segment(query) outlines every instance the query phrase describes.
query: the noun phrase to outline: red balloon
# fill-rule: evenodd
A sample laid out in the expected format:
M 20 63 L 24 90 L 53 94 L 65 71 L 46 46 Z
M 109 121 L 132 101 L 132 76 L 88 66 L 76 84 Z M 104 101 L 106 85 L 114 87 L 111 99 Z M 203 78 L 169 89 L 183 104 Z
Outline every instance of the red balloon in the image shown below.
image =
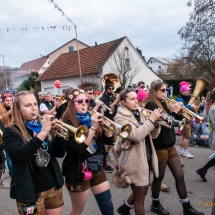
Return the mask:
M 58 80 L 57 79 L 54 83 L 54 84 L 56 88 L 60 88 L 61 84 L 62 83 Z

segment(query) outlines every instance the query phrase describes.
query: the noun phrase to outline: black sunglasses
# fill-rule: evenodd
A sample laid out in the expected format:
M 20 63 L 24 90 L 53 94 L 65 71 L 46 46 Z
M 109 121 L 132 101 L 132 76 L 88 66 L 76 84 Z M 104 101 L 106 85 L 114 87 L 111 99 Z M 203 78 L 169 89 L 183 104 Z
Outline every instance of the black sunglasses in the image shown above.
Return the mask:
M 86 94 L 92 95 L 93 93 L 94 92 L 89 92 Z
M 113 92 L 114 88 L 108 88 L 108 90 L 112 90 Z
M 141 86 L 142 89 L 146 87 L 145 86 Z
M 91 101 L 88 99 L 83 100 L 85 99 L 75 99 L 74 102 L 81 104 L 84 102 L 87 104 Z

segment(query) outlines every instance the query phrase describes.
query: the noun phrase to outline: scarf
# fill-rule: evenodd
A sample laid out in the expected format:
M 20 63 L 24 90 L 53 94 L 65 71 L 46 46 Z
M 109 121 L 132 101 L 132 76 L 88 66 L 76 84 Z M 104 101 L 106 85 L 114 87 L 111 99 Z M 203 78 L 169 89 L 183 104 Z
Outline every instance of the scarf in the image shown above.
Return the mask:
M 41 131 L 42 127 L 42 125 L 36 118 L 35 120 L 31 122 L 27 121 L 26 120 L 25 124 L 31 131 L 38 133 L 37 134 Z
M 76 112 L 77 118 L 81 123 L 82 124 L 88 126 L 88 128 L 90 128 L 92 124 L 91 119 L 91 118 L 88 112 L 87 112 L 83 114 L 77 113 Z

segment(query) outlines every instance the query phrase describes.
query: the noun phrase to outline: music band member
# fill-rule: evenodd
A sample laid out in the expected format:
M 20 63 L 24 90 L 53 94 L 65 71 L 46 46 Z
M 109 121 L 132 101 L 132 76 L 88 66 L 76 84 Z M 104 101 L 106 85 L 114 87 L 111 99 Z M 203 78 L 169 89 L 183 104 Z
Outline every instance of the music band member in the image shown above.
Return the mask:
M 105 91 L 100 99 L 106 106 L 112 110 L 112 113 L 107 109 L 104 110 L 104 116 L 108 118 L 113 121 L 117 111 L 119 98 L 119 94 L 118 93 L 116 98 L 113 93 L 114 89 L 113 85 L 109 83 L 108 82 L 105 86 Z M 107 161 L 113 161 L 108 154 L 109 154 L 110 149 L 111 149 L 116 159 L 116 151 L 114 146 L 114 142 L 113 142 L 109 144 L 106 143 Z M 114 169 L 110 166 L 108 165 L 106 168 L 106 172 L 112 173 Z
M 44 116 L 41 122 L 34 113 L 38 114 L 39 111 L 36 99 L 32 92 L 28 91 L 20 91 L 16 96 L 13 104 L 11 125 L 5 129 L 3 141 L 12 161 L 13 167 L 13 172 L 10 190 L 10 197 L 16 200 L 19 215 L 28 214 L 30 210 L 34 215 L 40 215 L 44 214 L 49 215 L 62 215 L 63 198 L 62 194 L 63 178 L 59 165 L 55 157 L 63 157 L 66 150 L 66 146 L 64 138 L 56 136 L 57 137 L 52 137 L 49 133 L 56 120 L 51 120 L 52 115 L 44 115 Z
M 160 202 L 159 198 L 161 182 L 164 177 L 166 166 L 167 164 L 175 179 L 177 192 L 180 198 L 183 208 L 183 215 L 204 215 L 204 213 L 196 211 L 190 204 L 187 194 L 186 187 L 184 179 L 184 175 L 180 161 L 176 150 L 174 145 L 176 140 L 174 127 L 168 128 L 164 126 L 161 126 L 161 131 L 157 138 L 153 140 L 154 145 L 157 155 L 158 159 L 159 177 L 155 175 L 152 183 L 152 200 L 151 211 L 157 214 L 167 215 L 171 214 L 167 210 L 163 208 Z M 175 118 L 177 114 L 181 109 L 183 107 L 183 103 L 179 102 L 175 103 L 172 109 L 170 107 L 168 103 L 164 99 L 167 95 L 166 88 L 166 84 L 159 80 L 151 83 L 150 91 L 149 92 L 148 101 L 145 108 L 152 110 L 159 108 L 166 112 L 171 116 Z
M 188 120 L 186 120 L 186 123 L 184 127 L 182 132 L 182 136 L 180 138 L 180 145 L 178 153 L 184 157 L 189 158 L 194 158 L 194 156 L 193 155 L 189 153 L 188 148 L 189 140 L 191 137 L 191 128 L 190 121 Z M 194 104 L 190 105 L 188 103 L 190 99 L 190 96 L 189 96 L 191 88 L 190 87 L 186 85 L 182 85 L 180 88 L 180 92 L 177 98 L 176 99 L 177 102 L 182 102 L 186 108 L 191 109 L 198 110 L 198 107 L 195 105 Z
M 158 176 L 158 162 L 155 150 L 152 142 L 152 138 L 156 138 L 160 131 L 160 127 L 155 121 L 159 119 L 162 116 L 160 108 L 151 113 L 150 118 L 146 120 L 143 115 L 137 108 L 137 95 L 134 89 L 130 87 L 122 91 L 120 95 L 120 105 L 117 111 L 115 118 L 115 122 L 121 125 L 129 124 L 132 126 L 132 130 L 130 134 L 127 138 L 120 139 L 117 144 L 117 152 L 122 151 L 118 158 L 118 166 L 121 177 L 129 177 L 130 181 L 130 185 L 133 193 L 131 195 L 125 203 L 116 210 L 120 214 L 130 214 L 129 210 L 131 209 L 134 203 L 134 210 L 136 215 L 145 215 L 144 205 L 145 195 L 146 197 L 149 185 L 149 175 L 150 167 L 151 165 L 155 175 Z
M 93 193 L 102 215 L 113 215 L 114 213 L 113 204 L 111 198 L 110 185 L 104 170 L 105 160 L 105 147 L 104 142 L 108 143 L 112 141 L 112 134 L 106 131 L 103 131 L 99 124 L 103 121 L 98 117 L 102 115 L 97 112 L 91 117 L 89 113 L 85 110 L 89 108 L 89 99 L 84 92 L 74 88 L 69 94 L 69 98 L 68 107 L 64 114 L 62 119 L 64 122 L 77 128 L 81 125 L 86 125 L 89 129 L 89 135 L 83 143 L 77 143 L 73 133 L 69 132 L 69 139 L 67 142 L 67 153 L 62 166 L 62 171 L 65 178 L 66 186 L 70 196 L 72 207 L 68 214 L 69 215 L 76 215 L 81 214 L 84 209 L 89 193 L 90 188 Z M 92 174 L 90 178 L 85 178 L 85 171 L 90 172 Z M 87 170 L 83 167 L 87 165 L 88 166 Z
M 41 113 L 44 114 L 53 114 L 53 116 L 56 112 L 58 107 L 58 102 L 56 101 L 54 101 L 53 102 L 51 93 L 47 92 L 45 93 L 44 94 L 44 99 L 43 103 L 40 104 L 39 108 Z
M 4 129 L 9 126 L 11 118 L 12 108 L 13 98 L 12 94 L 8 93 L 5 93 L 2 97 L 2 103 L 0 105 L 0 120 L 2 123 L 2 128 L 1 128 L 3 133 L 4 133 Z M 7 151 L 6 149 L 5 151 L 6 159 L 9 172 L 9 175 L 12 176 L 12 163 Z M 1 155 L 2 161 L 2 168 L 0 168 L 2 171 L 0 174 L 2 175 L 2 174 L 3 170 L 4 172 L 3 165 L 5 169 L 5 163 L 4 165 L 5 160 L 4 155 L 2 150 L 2 157 Z M 4 149 L 3 145 L 1 148 Z M 1 179 L 1 175 L 0 177 Z

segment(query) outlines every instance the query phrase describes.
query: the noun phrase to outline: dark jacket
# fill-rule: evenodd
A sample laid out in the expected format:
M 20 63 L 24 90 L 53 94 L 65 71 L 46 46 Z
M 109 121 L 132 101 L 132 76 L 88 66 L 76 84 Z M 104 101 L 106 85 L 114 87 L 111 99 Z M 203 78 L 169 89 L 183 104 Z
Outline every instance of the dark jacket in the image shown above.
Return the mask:
M 104 102 L 105 105 L 110 108 L 110 106 L 108 106 L 114 102 L 116 98 L 113 96 L 109 97 L 111 96 L 108 96 L 105 92 L 102 97 L 99 99 L 103 102 Z M 109 110 L 105 110 L 104 112 L 104 116 L 112 120 L 113 120 L 117 112 L 118 105 L 115 105 L 114 107 L 114 111 L 112 115 L 111 113 L 110 115 Z
M 4 134 L 3 139 L 5 147 L 8 152 L 12 162 L 13 168 L 13 174 L 11 184 L 10 193 L 10 197 L 19 201 L 24 202 L 33 203 L 37 201 L 37 195 L 36 186 L 34 178 L 34 170 L 32 164 L 35 159 L 35 153 L 41 146 L 43 142 L 38 137 L 34 137 L 28 142 L 24 144 L 23 140 L 19 131 L 17 127 L 11 126 L 6 128 Z M 62 187 L 64 182 L 62 174 L 58 163 L 55 157 L 61 157 L 61 158 L 65 155 L 66 147 L 65 141 L 62 137 L 57 137 L 50 143 L 46 138 L 45 141 L 49 143 L 49 148 L 48 152 L 50 155 L 50 161 L 49 161 L 52 165 L 54 174 L 53 177 L 55 177 L 57 186 L 55 187 L 58 189 Z M 33 136 L 33 132 L 28 129 L 29 135 Z M 44 183 L 46 183 L 46 179 L 44 177 Z
M 62 165 L 62 171 L 63 175 L 65 178 L 66 183 L 76 186 L 79 180 L 79 176 L 81 172 L 81 162 L 88 157 L 99 154 L 103 154 L 104 156 L 104 162 L 103 162 L 105 165 L 106 155 L 104 140 L 106 144 L 109 140 L 111 144 L 113 141 L 113 137 L 108 138 L 103 134 L 102 136 L 98 137 L 96 141 L 97 145 L 97 151 L 93 154 L 91 154 L 86 150 L 88 146 L 84 143 L 79 144 L 75 141 L 73 132 L 69 132 L 69 139 L 70 140 L 66 141 L 67 145 L 67 153 Z M 71 125 L 73 124 L 69 121 L 64 122 L 68 124 Z
M 3 153 L 4 148 L 4 144 L 0 144 L 0 163 L 4 163 L 6 159 L 5 156 L 4 151 Z M 0 128 L 3 133 L 4 133 L 5 128 L 1 120 L 0 121 Z M 1 136 L 0 138 L 2 138 Z
M 57 119 L 61 119 L 63 115 L 67 108 L 68 104 L 68 102 L 63 102 L 65 103 L 61 104 L 57 111 L 56 117 Z
M 154 146 L 156 150 L 162 149 L 166 149 L 172 147 L 175 143 L 176 140 L 174 127 L 168 128 L 164 126 L 161 126 L 161 130 L 157 138 L 155 139 L 153 139 Z M 164 111 L 168 112 L 167 113 L 175 118 L 177 114 L 173 112 L 170 112 L 165 103 L 162 99 L 161 101 L 160 101 L 163 107 Z M 153 110 L 158 108 L 156 104 L 153 102 L 149 102 L 148 104 L 147 102 L 146 108 L 150 110 Z

